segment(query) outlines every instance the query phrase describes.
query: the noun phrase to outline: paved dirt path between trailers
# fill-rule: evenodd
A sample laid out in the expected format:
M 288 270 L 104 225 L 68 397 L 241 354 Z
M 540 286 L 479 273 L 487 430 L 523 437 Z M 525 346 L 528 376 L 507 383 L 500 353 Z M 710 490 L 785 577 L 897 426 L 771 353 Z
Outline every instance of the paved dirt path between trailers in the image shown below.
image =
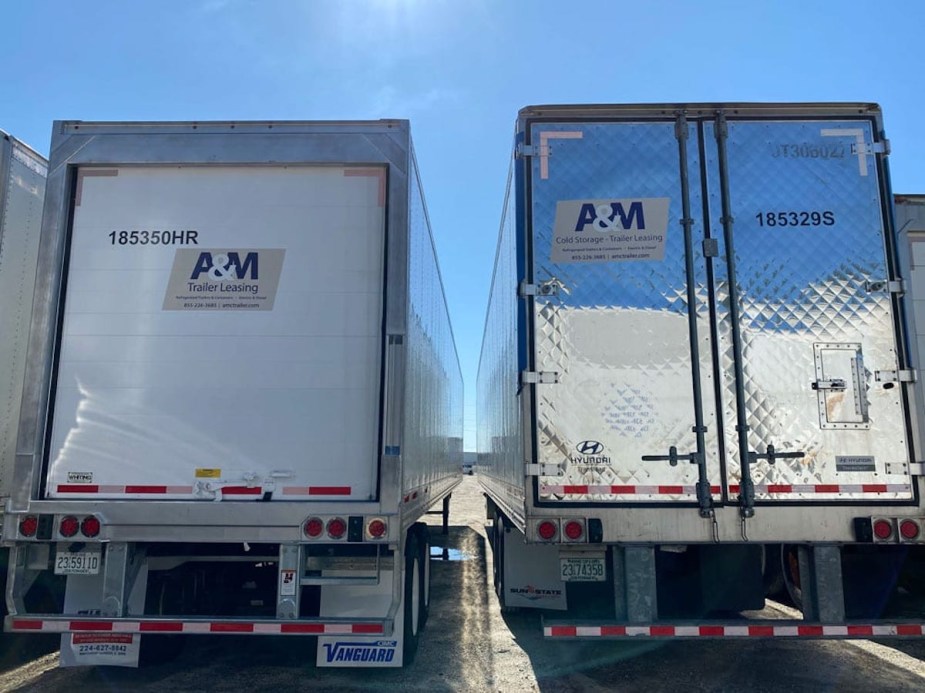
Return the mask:
M 491 557 L 484 524 L 484 501 L 476 479 L 468 476 L 452 496 L 449 538 L 440 535 L 438 516 L 429 516 L 434 546 L 449 549 L 450 559 L 434 561 L 431 615 L 414 666 L 403 670 L 339 670 L 314 667 L 314 639 L 225 636 L 190 640 L 181 656 L 171 663 L 137 670 L 104 668 L 58 669 L 57 655 L 48 655 L 0 675 L 0 690 L 58 692 L 111 690 L 154 691 L 505 691 L 592 691 L 751 691 L 916 691 L 925 690 L 925 642 L 909 641 L 881 644 L 865 642 L 710 641 L 696 642 L 550 642 L 542 639 L 539 614 L 525 612 L 502 616 L 491 586 Z

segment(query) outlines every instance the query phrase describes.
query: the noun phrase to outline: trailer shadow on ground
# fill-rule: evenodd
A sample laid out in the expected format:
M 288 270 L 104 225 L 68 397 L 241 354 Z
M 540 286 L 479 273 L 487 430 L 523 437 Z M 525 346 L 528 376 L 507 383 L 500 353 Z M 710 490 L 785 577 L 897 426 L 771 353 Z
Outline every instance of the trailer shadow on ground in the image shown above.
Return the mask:
M 543 617 L 553 620 L 562 617 L 556 612 L 515 611 L 503 613 L 503 617 L 513 639 L 529 658 L 540 690 L 559 693 L 563 691 L 688 691 L 693 690 L 810 691 L 825 690 L 868 691 L 873 680 L 877 681 L 877 691 L 909 691 L 913 681 L 925 686 L 922 676 L 923 667 L 911 665 L 904 655 L 925 662 L 925 643 L 921 639 L 883 641 L 882 646 L 841 641 L 807 642 L 780 640 L 680 641 L 676 640 L 616 641 L 551 641 L 542 636 Z M 710 684 L 703 687 L 703 672 L 712 672 Z

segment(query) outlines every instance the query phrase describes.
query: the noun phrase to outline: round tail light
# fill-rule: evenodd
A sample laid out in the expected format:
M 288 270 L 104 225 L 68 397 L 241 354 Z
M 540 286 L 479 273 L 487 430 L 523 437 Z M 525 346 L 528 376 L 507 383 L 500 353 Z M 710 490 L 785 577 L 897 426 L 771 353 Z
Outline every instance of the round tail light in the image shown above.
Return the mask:
M 59 528 L 59 532 L 61 536 L 68 538 L 75 536 L 77 534 L 80 524 L 79 520 L 73 516 L 66 516 L 60 521 Z
M 369 536 L 376 539 L 381 538 L 386 534 L 387 526 L 383 520 L 379 519 L 375 519 L 370 521 L 367 527 L 367 532 Z
M 32 537 L 36 535 L 38 524 L 38 518 L 33 515 L 27 515 L 19 521 L 19 532 L 22 537 Z
M 572 520 L 566 523 L 564 529 L 564 533 L 567 538 L 573 541 L 580 539 L 584 534 L 584 527 L 582 522 Z
M 554 539 L 556 536 L 558 531 L 555 523 L 549 520 L 540 522 L 537 528 L 537 532 L 540 538 L 547 541 Z
M 312 517 L 305 522 L 303 526 L 303 531 L 306 536 L 312 538 L 317 538 L 322 534 L 324 527 L 323 521 L 320 518 Z
M 907 540 L 916 540 L 919 536 L 921 531 L 917 522 L 908 519 L 900 522 L 899 530 L 902 537 Z
M 101 528 L 101 523 L 94 515 L 85 517 L 80 526 L 81 533 L 88 538 L 92 538 L 99 535 Z
M 873 524 L 873 532 L 876 538 L 883 540 L 891 538 L 893 534 L 893 524 L 889 520 L 883 519 L 878 519 Z
M 327 530 L 328 536 L 334 539 L 342 538 L 345 534 L 347 529 L 345 521 L 340 518 L 333 518 L 327 522 Z

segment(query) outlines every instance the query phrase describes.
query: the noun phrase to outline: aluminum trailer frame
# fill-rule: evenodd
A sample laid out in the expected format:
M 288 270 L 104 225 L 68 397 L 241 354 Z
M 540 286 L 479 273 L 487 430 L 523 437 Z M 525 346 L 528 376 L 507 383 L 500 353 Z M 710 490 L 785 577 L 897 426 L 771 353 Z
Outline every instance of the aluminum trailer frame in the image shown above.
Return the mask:
M 212 633 L 401 635 L 403 555 L 410 542 L 418 546 L 427 540 L 417 521 L 431 506 L 446 499 L 461 479 L 461 378 L 434 249 L 407 120 L 370 121 L 136 123 L 57 121 L 54 126 L 26 380 L 4 544 L 12 548 L 6 630 L 63 632 L 179 632 Z M 310 500 L 261 502 L 225 502 L 43 498 L 43 482 L 63 285 L 63 269 L 67 264 L 71 204 L 81 182 L 77 171 L 87 167 L 186 166 L 346 166 L 381 167 L 387 173 L 381 180 L 385 212 L 387 284 L 383 303 L 381 413 L 378 461 L 378 497 L 363 501 Z M 354 584 L 390 586 L 387 611 L 364 616 L 299 618 L 299 591 L 277 594 L 276 619 L 196 618 L 143 616 L 130 604 L 145 573 L 139 566 L 166 567 L 194 559 L 248 561 L 247 555 L 227 557 L 217 546 L 279 545 L 278 554 L 264 559 L 278 563 L 281 586 L 288 571 L 296 571 L 302 585 L 341 585 L 351 579 L 307 577 L 306 563 L 311 553 L 302 526 L 309 517 L 341 517 L 350 521 L 349 537 L 340 547 L 367 547 L 373 553 L 358 560 L 363 575 Z M 81 537 L 81 544 L 103 552 L 103 605 L 96 616 L 28 613 L 23 599 L 38 574 L 48 569 L 51 553 L 70 544 L 57 533 L 63 516 L 96 517 L 101 527 L 98 537 Z M 405 383 L 421 376 L 426 348 L 444 350 L 433 357 L 448 359 L 441 386 L 442 402 L 425 402 Z M 425 440 L 415 432 L 417 408 L 432 406 L 440 412 L 443 440 Z M 25 538 L 16 525 L 27 515 L 50 521 L 33 536 Z M 372 517 L 386 521 L 386 534 L 373 538 L 363 527 Z M 179 552 L 172 558 L 162 547 L 206 546 L 203 557 Z M 422 326 L 409 324 L 412 312 L 428 311 Z M 431 300 L 411 293 L 429 290 L 442 294 Z M 410 276 L 410 262 L 419 262 L 417 278 Z M 157 557 L 147 555 L 152 545 L 161 546 Z M 442 330 L 430 336 L 431 347 L 424 329 Z M 312 546 L 335 545 L 322 539 Z
M 609 580 L 624 581 L 616 612 L 634 623 L 656 623 L 655 547 L 798 545 L 803 576 L 813 576 L 816 585 L 806 584 L 805 617 L 830 624 L 844 623 L 841 547 L 889 544 L 919 549 L 923 534 L 923 422 L 915 357 L 909 351 L 908 336 L 915 333 L 912 300 L 899 281 L 909 273 L 908 253 L 898 252 L 892 216 L 886 139 L 879 107 L 871 103 L 710 104 L 534 106 L 520 110 L 479 368 L 479 479 L 489 499 L 489 515 L 504 543 L 556 548 L 555 556 L 607 555 Z M 883 291 L 877 305 L 889 316 L 895 349 L 889 368 L 887 388 L 901 393 L 897 431 L 907 458 L 877 474 L 900 473 L 886 482 L 874 477 L 838 484 L 800 480 L 799 458 L 757 445 L 755 419 L 743 420 L 751 391 L 719 385 L 723 377 L 742 383 L 743 347 L 735 281 L 717 293 L 713 277 L 737 276 L 738 255 L 725 252 L 754 221 L 742 213 L 743 175 L 726 153 L 731 131 L 738 127 L 740 160 L 746 128 L 764 124 L 819 134 L 819 128 L 845 128 L 822 136 L 851 133 L 858 140 L 836 153 L 862 166 L 882 232 L 883 276 L 870 277 L 868 292 Z M 678 287 L 668 286 L 684 320 L 671 335 L 691 350 L 686 379 L 674 389 L 695 392 L 683 444 L 652 448 L 629 478 L 609 476 L 585 453 L 586 474 L 575 474 L 575 444 L 605 447 L 589 454 L 620 456 L 617 444 L 601 444 L 601 431 L 576 436 L 555 427 L 560 419 L 579 429 L 582 420 L 571 415 L 579 401 L 546 394 L 568 386 L 569 370 L 600 357 L 568 352 L 577 335 L 566 331 L 567 309 L 593 314 L 613 293 L 596 303 L 581 282 L 595 287 L 618 286 L 619 276 L 572 257 L 572 265 L 537 253 L 591 222 L 593 209 L 563 231 L 558 214 L 573 200 L 618 200 L 623 206 L 610 223 L 633 227 L 631 200 L 667 195 L 673 199 L 664 248 L 651 250 L 650 267 L 677 242 Z M 896 527 L 902 519 L 919 524 L 919 535 L 910 540 L 895 531 L 884 540 L 870 530 L 879 517 Z M 626 264 L 616 265 L 641 287 L 665 287 L 664 274 L 649 280 Z M 602 336 L 618 352 L 641 323 Z M 816 141 L 797 142 L 795 158 L 821 159 Z M 532 603 L 514 599 L 513 606 L 550 606 L 557 600 L 531 594 Z M 584 529 L 580 539 L 568 539 L 562 531 L 571 519 Z M 591 633 L 558 623 L 555 635 Z M 734 456 L 747 444 L 751 462 L 743 467 Z M 538 529 L 547 520 L 555 529 L 553 538 L 543 539 Z M 534 574 L 520 570 L 518 580 L 539 587 Z M 588 370 L 583 382 L 616 377 Z M 632 138 L 633 147 L 608 148 L 620 137 Z M 791 479 L 773 480 L 782 468 L 794 470 Z M 870 372 L 870 388 L 884 384 Z M 770 129 L 766 146 L 778 143 Z M 629 423 L 615 413 L 614 426 Z M 602 317 L 593 330 L 605 329 Z

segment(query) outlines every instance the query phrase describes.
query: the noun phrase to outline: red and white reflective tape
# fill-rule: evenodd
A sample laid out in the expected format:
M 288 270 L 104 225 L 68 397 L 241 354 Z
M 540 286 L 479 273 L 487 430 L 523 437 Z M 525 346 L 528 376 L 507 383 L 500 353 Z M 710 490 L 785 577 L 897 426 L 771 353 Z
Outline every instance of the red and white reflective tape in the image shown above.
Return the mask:
M 189 495 L 193 493 L 193 486 L 145 485 L 106 485 L 84 484 L 60 484 L 55 489 L 58 494 L 88 495 L 107 494 L 130 495 Z M 305 486 L 303 487 L 283 487 L 280 492 L 285 496 L 349 496 L 353 489 L 349 486 Z M 215 489 L 226 496 L 261 496 L 264 492 L 263 487 L 233 486 L 220 486 Z
M 862 493 L 866 494 L 875 493 L 911 493 L 911 486 L 907 484 L 754 484 L 755 492 L 769 495 L 778 494 L 835 494 Z M 730 485 L 729 492 L 736 495 L 740 492 L 740 485 Z
M 306 487 L 282 487 L 282 495 L 317 496 L 343 496 L 352 494 L 352 488 L 349 486 L 310 486 Z
M 233 634 L 304 635 L 384 635 L 384 624 L 367 622 L 347 623 L 267 622 L 241 621 L 205 621 L 153 620 L 120 621 L 12 618 L 11 622 L 11 632 L 35 632 L 54 633 L 77 632 L 138 633 Z
M 541 495 L 551 494 L 560 495 L 691 495 L 696 495 L 696 487 L 692 485 L 549 485 L 541 484 L 540 489 Z M 719 494 L 721 490 L 720 486 L 711 486 L 711 494 Z
M 687 495 L 696 496 L 696 487 L 692 485 L 552 485 L 540 484 L 540 495 Z M 754 488 L 756 493 L 769 495 L 780 494 L 847 494 L 852 493 L 861 494 L 884 493 L 911 493 L 911 486 L 907 484 L 756 484 Z M 739 494 L 740 485 L 729 485 L 729 494 Z M 711 486 L 711 494 L 718 495 L 721 490 L 721 486 Z
M 544 625 L 544 636 L 552 638 L 621 637 L 689 638 L 698 637 L 716 638 L 721 637 L 744 638 L 789 637 L 821 638 L 828 637 L 855 638 L 898 636 L 925 636 L 925 624 L 857 624 L 835 625 L 759 625 L 642 625 L 638 626 L 616 625 L 583 626 L 557 625 Z
M 129 494 L 152 495 L 179 494 L 192 494 L 193 486 L 147 485 L 107 485 L 85 484 L 58 484 L 54 490 L 59 494 Z

